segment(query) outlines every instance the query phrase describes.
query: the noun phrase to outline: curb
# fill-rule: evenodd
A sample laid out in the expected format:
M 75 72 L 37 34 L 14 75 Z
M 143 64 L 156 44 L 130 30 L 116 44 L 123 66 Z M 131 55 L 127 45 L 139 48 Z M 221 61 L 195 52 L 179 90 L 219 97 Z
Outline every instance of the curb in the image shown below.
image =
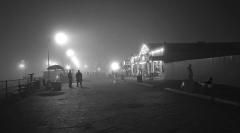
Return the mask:
M 196 97 L 202 99 L 209 100 L 213 100 L 217 102 L 231 105 L 235 106 L 240 107 L 240 103 L 232 101 L 219 98 L 213 98 L 210 96 L 200 94 L 192 93 L 184 91 L 174 89 L 168 88 L 164 88 L 165 90 L 181 94 L 184 94 L 190 96 Z M 154 85 L 142 82 L 143 83 L 136 82 L 136 84 L 148 87 L 155 87 Z
M 235 106 L 240 107 L 240 103 L 238 103 L 233 101 L 217 98 L 213 98 L 210 96 L 209 96 L 198 94 L 191 93 L 187 92 L 174 89 L 168 88 L 164 88 L 165 90 L 181 94 L 185 94 L 186 95 L 195 97 L 207 100 L 213 100 L 217 102 L 231 105 Z

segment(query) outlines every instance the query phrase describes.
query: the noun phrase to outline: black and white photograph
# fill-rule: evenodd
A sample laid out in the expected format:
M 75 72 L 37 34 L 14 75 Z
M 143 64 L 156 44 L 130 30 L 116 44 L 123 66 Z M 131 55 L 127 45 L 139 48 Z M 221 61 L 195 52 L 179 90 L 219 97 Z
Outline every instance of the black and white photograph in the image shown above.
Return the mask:
M 240 133 L 240 2 L 236 0 L 94 0 L 0 0 L 0 7 L 0 133 L 7 133 Z

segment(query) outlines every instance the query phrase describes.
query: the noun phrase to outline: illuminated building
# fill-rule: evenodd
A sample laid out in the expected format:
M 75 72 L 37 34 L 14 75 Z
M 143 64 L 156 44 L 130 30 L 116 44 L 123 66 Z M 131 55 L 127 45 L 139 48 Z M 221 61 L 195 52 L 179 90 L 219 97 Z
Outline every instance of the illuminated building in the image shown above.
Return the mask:
M 190 63 L 192 65 L 193 75 L 193 81 L 205 81 L 209 79 L 209 77 L 213 77 L 214 83 L 219 84 L 224 84 L 234 86 L 240 86 L 240 69 L 240 42 L 197 42 L 195 43 L 151 43 L 143 44 L 139 52 L 135 55 L 130 58 L 131 74 L 132 76 L 136 76 L 140 74 L 144 77 L 154 77 L 162 79 L 173 80 L 184 80 L 188 79 L 188 74 L 187 67 Z

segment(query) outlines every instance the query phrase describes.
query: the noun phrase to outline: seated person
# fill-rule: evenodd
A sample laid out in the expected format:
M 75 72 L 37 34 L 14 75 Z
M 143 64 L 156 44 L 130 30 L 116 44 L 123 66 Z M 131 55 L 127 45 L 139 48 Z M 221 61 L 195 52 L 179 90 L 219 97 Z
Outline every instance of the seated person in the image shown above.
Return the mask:
M 212 88 L 213 80 L 213 78 L 211 76 L 208 81 L 204 82 L 199 82 L 197 83 L 203 87 Z

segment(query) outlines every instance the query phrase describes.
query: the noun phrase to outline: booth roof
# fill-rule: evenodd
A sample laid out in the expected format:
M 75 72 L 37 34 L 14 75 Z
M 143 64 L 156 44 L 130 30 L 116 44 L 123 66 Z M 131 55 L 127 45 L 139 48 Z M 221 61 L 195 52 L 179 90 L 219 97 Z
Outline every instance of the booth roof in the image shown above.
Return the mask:
M 46 69 L 51 70 L 64 70 L 64 68 L 62 66 L 58 65 L 54 65 L 50 66 Z

